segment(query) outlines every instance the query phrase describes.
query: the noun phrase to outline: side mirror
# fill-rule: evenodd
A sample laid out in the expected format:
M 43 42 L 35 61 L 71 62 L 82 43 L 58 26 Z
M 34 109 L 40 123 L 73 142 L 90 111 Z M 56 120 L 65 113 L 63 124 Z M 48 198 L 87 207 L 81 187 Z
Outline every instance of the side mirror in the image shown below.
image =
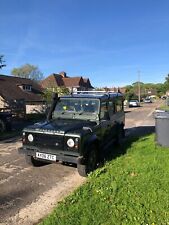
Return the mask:
M 47 115 L 47 119 L 48 121 L 51 120 L 53 111 L 54 111 L 56 105 L 60 98 L 59 98 L 57 93 L 53 93 L 52 98 L 52 104 L 49 110 Z

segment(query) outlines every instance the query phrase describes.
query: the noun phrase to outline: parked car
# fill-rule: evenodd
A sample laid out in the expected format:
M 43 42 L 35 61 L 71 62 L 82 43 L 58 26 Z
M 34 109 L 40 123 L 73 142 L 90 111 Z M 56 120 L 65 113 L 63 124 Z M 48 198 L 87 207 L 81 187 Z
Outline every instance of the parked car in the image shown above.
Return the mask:
M 12 127 L 12 114 L 9 112 L 0 112 L 0 133 L 7 131 L 10 131 Z
M 127 107 L 128 103 L 128 100 L 124 100 L 124 107 Z
M 139 107 L 140 105 L 139 101 L 137 100 L 130 100 L 129 103 L 129 107 Z
M 161 96 L 161 99 L 164 100 L 168 97 L 164 95 L 165 96 Z
M 55 96 L 46 121 L 41 122 L 25 128 L 23 131 L 23 146 L 19 150 L 20 153 L 24 153 L 28 163 L 34 166 L 39 166 L 46 162 L 53 162 L 60 161 L 68 163 L 73 163 L 77 164 L 77 168 L 80 175 L 85 176 L 97 167 L 99 160 L 105 149 L 104 148 L 107 144 L 113 141 L 120 142 L 124 134 L 125 116 L 123 106 L 123 95 L 119 93 L 103 93 L 95 94 L 91 93 L 87 94 L 79 93 L 68 96 L 60 97 Z
M 144 103 L 152 103 L 152 100 L 149 98 L 145 98 L 144 101 Z

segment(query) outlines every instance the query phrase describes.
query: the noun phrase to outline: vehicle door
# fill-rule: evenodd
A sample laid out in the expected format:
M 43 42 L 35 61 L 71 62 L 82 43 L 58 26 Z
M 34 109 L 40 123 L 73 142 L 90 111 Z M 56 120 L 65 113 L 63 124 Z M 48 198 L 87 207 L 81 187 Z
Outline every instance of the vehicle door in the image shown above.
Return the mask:
M 125 115 L 124 110 L 123 99 L 121 98 L 117 98 L 116 103 L 116 114 L 115 112 L 116 115 L 115 120 L 116 120 L 118 124 L 123 124 L 124 126 L 125 122 Z
M 101 104 L 100 107 L 100 132 L 103 143 L 107 143 L 109 141 L 110 137 L 111 123 L 109 114 L 108 109 L 108 101 L 103 101 L 99 104 Z
M 115 99 L 110 99 L 108 103 L 108 109 L 110 120 L 110 124 L 109 135 L 109 139 L 112 140 L 112 138 L 116 136 L 117 132 L 117 126 L 118 128 L 117 119 L 117 103 Z
M 113 108 L 114 112 L 112 113 L 110 113 L 110 118 L 112 125 L 112 131 L 111 129 L 112 136 L 116 136 L 118 131 L 119 125 L 123 125 L 124 127 L 125 122 L 125 118 L 124 109 L 123 102 L 122 98 L 116 98 L 115 100 L 114 98 L 113 104 Z

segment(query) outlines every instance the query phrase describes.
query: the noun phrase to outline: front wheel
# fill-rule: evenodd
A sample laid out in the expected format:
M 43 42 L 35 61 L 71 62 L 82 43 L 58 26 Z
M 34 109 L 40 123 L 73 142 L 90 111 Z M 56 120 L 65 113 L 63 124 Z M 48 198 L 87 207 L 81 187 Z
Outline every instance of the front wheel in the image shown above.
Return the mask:
M 97 167 L 98 160 L 98 156 L 97 152 L 96 147 L 97 146 L 93 145 L 92 144 L 91 149 L 88 154 L 86 160 L 86 164 L 82 165 L 83 164 L 79 164 L 77 165 L 78 173 L 82 176 L 86 177 L 90 172 L 94 171 Z

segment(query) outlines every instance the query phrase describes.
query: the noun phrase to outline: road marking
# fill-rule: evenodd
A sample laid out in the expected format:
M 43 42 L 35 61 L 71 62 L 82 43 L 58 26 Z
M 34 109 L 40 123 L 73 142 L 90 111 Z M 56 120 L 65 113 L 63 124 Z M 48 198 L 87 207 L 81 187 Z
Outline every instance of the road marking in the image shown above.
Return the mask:
M 153 114 L 155 110 L 154 109 L 146 116 L 149 117 Z

